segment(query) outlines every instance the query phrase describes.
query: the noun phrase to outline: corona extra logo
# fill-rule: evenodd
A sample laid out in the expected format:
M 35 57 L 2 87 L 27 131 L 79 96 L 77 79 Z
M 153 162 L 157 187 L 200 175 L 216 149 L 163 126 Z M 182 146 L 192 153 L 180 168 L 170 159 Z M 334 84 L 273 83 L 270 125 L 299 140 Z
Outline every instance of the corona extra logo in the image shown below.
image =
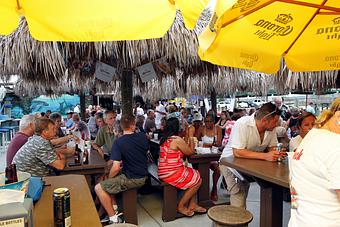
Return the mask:
M 286 36 L 290 34 L 293 30 L 293 26 L 289 25 L 285 25 L 287 24 L 293 20 L 293 17 L 289 14 L 279 14 L 275 20 L 275 22 L 267 20 L 261 19 L 257 21 L 254 25 L 254 26 L 258 27 L 259 31 L 258 29 L 254 34 L 258 36 L 260 38 L 265 40 L 269 40 L 273 37 L 278 36 Z M 274 23 L 277 22 L 279 23 Z
M 287 24 L 291 22 L 293 19 L 291 15 L 289 14 L 279 14 L 275 20 L 276 21 L 283 24 Z
M 253 67 L 254 63 L 256 63 L 258 61 L 259 57 L 257 54 L 247 53 L 242 53 L 241 51 L 240 56 L 242 59 L 242 60 L 241 64 L 248 68 L 249 68 Z
M 321 35 L 325 37 L 329 40 L 335 40 L 333 39 L 340 40 L 340 17 L 337 17 L 331 20 L 332 25 L 322 27 L 318 27 L 316 30 L 316 35 L 320 36 Z
M 340 23 L 340 17 L 336 17 L 338 18 L 335 18 L 332 20 L 334 24 L 335 25 L 339 25 Z

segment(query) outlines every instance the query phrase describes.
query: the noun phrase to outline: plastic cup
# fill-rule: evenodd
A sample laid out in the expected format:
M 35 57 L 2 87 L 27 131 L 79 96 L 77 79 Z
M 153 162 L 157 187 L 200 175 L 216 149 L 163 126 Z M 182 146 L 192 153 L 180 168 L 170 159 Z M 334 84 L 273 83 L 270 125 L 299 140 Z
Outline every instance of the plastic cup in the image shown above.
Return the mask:
M 218 147 L 212 146 L 211 151 L 213 153 L 218 153 Z

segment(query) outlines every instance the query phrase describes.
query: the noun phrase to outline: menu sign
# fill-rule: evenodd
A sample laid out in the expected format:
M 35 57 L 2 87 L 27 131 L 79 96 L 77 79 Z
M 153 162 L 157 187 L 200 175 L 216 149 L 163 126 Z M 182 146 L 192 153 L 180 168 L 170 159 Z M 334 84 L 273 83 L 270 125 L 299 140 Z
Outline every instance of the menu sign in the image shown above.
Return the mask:
M 101 62 L 97 62 L 96 65 L 95 76 L 96 78 L 105 82 L 111 82 L 113 78 L 113 77 L 116 73 L 116 68 L 113 67 L 107 64 Z
M 152 63 L 148 63 L 138 67 L 137 66 L 137 70 L 143 83 L 150 81 L 156 78 L 157 78 L 157 76 Z

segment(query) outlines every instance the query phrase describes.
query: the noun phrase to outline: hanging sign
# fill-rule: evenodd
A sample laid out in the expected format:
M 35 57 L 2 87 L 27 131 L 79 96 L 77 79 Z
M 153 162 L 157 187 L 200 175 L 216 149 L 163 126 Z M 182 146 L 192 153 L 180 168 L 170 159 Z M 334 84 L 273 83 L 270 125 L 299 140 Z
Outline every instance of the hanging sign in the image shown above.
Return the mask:
M 150 81 L 157 78 L 157 76 L 152 63 L 148 63 L 141 66 L 137 67 L 137 70 L 143 83 Z
M 109 65 L 101 62 L 97 62 L 96 65 L 95 76 L 96 78 L 105 82 L 111 82 L 113 78 L 113 77 L 116 73 L 116 68 Z

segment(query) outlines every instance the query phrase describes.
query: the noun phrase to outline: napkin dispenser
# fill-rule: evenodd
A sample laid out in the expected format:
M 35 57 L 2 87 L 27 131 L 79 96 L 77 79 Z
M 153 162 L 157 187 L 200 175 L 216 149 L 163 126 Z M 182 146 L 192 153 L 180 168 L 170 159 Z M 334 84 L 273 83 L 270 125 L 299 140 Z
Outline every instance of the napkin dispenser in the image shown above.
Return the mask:
M 0 205 L 0 226 L 12 226 L 33 227 L 33 202 L 31 198 L 25 198 L 23 203 L 17 202 Z

